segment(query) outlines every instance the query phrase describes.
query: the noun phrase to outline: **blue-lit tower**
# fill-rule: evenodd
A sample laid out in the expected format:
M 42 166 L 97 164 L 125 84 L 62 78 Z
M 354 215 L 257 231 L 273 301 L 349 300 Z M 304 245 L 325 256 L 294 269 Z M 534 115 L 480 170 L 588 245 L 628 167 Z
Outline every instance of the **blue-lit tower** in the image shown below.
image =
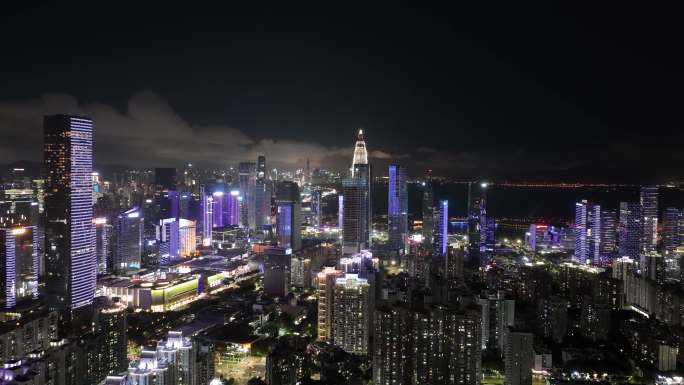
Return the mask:
M 389 166 L 388 206 L 388 229 L 389 245 L 392 250 L 405 250 L 408 236 L 408 193 L 406 181 L 407 177 L 406 167 L 394 165 Z
M 445 256 L 447 252 L 448 234 L 448 200 L 440 200 L 438 207 L 438 218 L 435 237 L 435 249 L 436 253 L 442 256 Z
M 289 248 L 297 252 L 301 247 L 301 203 L 299 189 L 297 183 L 288 181 L 278 183 L 276 195 L 276 234 L 278 242 L 278 247 L 285 248 Z
M 144 219 L 141 211 L 137 206 L 118 215 L 115 223 L 114 236 L 115 243 L 114 252 L 114 264 L 113 269 L 115 272 L 124 274 L 132 270 L 140 269 L 142 256 Z

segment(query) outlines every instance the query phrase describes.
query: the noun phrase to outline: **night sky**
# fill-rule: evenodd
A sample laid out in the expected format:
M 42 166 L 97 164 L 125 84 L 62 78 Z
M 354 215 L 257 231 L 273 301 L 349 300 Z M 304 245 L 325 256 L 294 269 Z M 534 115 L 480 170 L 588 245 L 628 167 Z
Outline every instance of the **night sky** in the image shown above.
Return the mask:
M 89 5 L 13 5 L 0 11 L 0 163 L 41 159 L 42 114 L 62 112 L 88 115 L 95 119 L 96 164 L 147 167 L 180 165 L 189 161 L 208 166 L 223 166 L 264 153 L 272 166 L 295 168 L 309 156 L 313 165 L 339 169 L 349 166 L 356 128 L 364 127 L 373 163 L 383 166 L 391 160 L 408 165 L 415 176 L 428 167 L 437 174 L 465 178 L 524 180 L 660 181 L 684 177 L 682 168 L 684 67 L 680 10 L 632 8 L 623 3 L 591 2 L 580 8 L 575 3 L 522 5 L 517 2 L 426 8 L 399 7 L 395 4 L 366 4 L 356 8 L 324 2 L 310 4 L 283 2 L 272 8 L 249 8 L 246 4 L 214 9 L 204 6 L 113 2 L 111 8 Z

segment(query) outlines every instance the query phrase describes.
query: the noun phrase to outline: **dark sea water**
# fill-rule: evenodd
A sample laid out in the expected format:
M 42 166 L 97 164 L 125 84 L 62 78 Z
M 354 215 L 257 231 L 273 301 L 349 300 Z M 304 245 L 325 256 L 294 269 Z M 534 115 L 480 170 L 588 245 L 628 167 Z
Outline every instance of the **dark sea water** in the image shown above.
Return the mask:
M 570 188 L 548 187 L 515 187 L 499 185 L 490 185 L 487 189 L 487 211 L 488 215 L 498 218 L 530 219 L 530 221 L 543 220 L 550 223 L 560 223 L 574 220 L 574 204 L 583 199 L 595 202 L 609 209 L 618 209 L 620 201 L 639 201 L 639 186 L 599 187 L 576 187 Z M 437 184 L 434 188 L 436 199 L 447 199 L 449 203 L 449 213 L 451 217 L 462 217 L 466 216 L 467 200 L 467 184 L 449 183 L 451 184 Z M 666 207 L 675 207 L 684 208 L 684 190 L 677 188 L 668 188 L 662 187 L 659 192 L 659 207 L 661 211 Z M 416 184 L 409 184 L 409 213 L 412 218 L 420 219 L 422 215 L 422 196 L 423 188 Z M 387 212 L 387 185 L 378 184 L 373 186 L 373 211 L 375 215 L 381 215 Z

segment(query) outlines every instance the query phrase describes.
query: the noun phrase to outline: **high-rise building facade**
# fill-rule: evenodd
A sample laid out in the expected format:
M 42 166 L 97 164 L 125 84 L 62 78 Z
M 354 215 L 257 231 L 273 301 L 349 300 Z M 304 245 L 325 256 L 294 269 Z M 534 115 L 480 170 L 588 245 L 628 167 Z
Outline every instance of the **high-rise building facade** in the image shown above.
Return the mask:
M 441 305 L 431 305 L 425 308 L 412 308 L 404 304 L 381 305 L 375 312 L 375 339 L 373 345 L 373 380 L 375 384 L 390 385 L 429 384 L 479 384 L 481 380 L 480 315 L 476 309 L 459 309 Z
M 658 186 L 645 186 L 641 188 L 640 197 L 642 220 L 642 234 L 641 245 L 643 253 L 648 253 L 656 250 L 657 242 L 658 210 Z
M 436 254 L 441 256 L 445 256 L 447 251 L 448 239 L 448 211 L 449 209 L 447 200 L 441 200 L 438 207 L 439 211 L 438 211 L 436 231 L 435 238 L 435 246 Z
M 97 263 L 95 259 L 95 244 L 93 227 L 92 192 L 92 164 L 93 122 L 89 118 L 65 115 L 51 115 L 44 118 L 44 161 L 46 173 L 45 190 L 45 234 L 46 292 L 50 306 L 58 309 L 77 308 L 92 303 L 95 289 Z
M 485 262 L 481 259 L 481 255 L 482 221 L 483 213 L 486 213 L 486 183 L 476 183 L 472 182 L 468 184 L 468 207 L 467 211 L 468 231 L 468 252 L 470 257 L 480 261 L 480 263 Z
M 321 217 L 322 213 L 321 200 L 321 196 L 322 194 L 320 189 L 314 189 L 311 194 L 311 226 L 316 229 L 320 229 L 321 225 Z
M 271 186 L 266 177 L 266 163 L 265 156 L 261 155 L 258 158 L 256 167 L 255 198 L 255 224 L 257 228 L 261 228 L 265 225 L 269 225 L 271 220 L 270 218 L 271 214 Z
M 290 248 L 295 252 L 301 248 L 301 203 L 299 189 L 297 183 L 288 181 L 278 183 L 276 195 L 276 233 L 279 247 Z
M 95 230 L 96 250 L 97 274 L 103 274 L 114 271 L 114 227 L 108 221 L 106 217 L 94 218 L 93 223 Z
M 140 269 L 142 260 L 144 219 L 140 209 L 136 207 L 119 214 L 115 222 L 114 237 L 115 242 L 114 253 L 114 263 L 113 270 L 118 273 L 125 273 L 132 270 Z
M 179 238 L 179 256 L 183 258 L 191 257 L 195 253 L 196 249 L 196 222 L 194 221 L 180 218 L 178 226 Z
M 371 216 L 372 211 L 371 204 L 371 169 L 368 160 L 365 142 L 362 130 L 359 130 L 358 136 L 355 147 L 350 178 L 344 179 L 342 183 L 343 187 L 344 202 L 343 219 L 343 253 L 348 254 L 356 253 L 363 249 L 370 248 L 371 223 L 372 225 Z
M 610 215 L 612 213 L 601 209 L 602 206 L 583 200 L 575 204 L 575 223 L 574 227 L 575 239 L 575 260 L 580 263 L 585 263 L 589 262 L 595 265 L 600 265 L 609 264 L 609 260 L 610 256 L 603 254 L 603 251 L 608 251 L 612 246 L 614 237 L 615 218 L 613 214 L 606 221 L 603 217 L 604 212 Z M 605 250 L 602 241 L 606 240 Z M 602 233 L 606 230 L 607 234 Z
M 533 334 L 529 332 L 516 330 L 509 330 L 507 334 L 504 356 L 505 370 L 505 385 L 532 385 L 532 370 L 534 366 Z
M 291 281 L 292 253 L 290 248 L 280 247 L 270 247 L 265 250 L 264 257 L 264 293 L 270 296 L 275 297 L 283 298 L 288 294 Z
M 574 233 L 575 243 L 574 256 L 576 261 L 583 264 L 586 260 L 588 255 L 587 222 L 588 215 L 587 210 L 587 205 L 586 201 L 575 203 L 575 214 Z
M 180 256 L 180 222 L 174 218 L 168 218 L 160 221 L 159 225 L 156 228 L 157 231 L 156 238 L 159 245 L 159 263 L 162 265 L 166 265 L 177 260 Z
M 370 285 L 366 279 L 359 278 L 358 274 L 345 274 L 344 277 L 340 277 L 335 280 L 332 317 L 333 331 L 333 343 L 349 353 L 363 355 L 368 353 L 370 331 L 369 326 L 369 319 L 371 310 L 370 301 Z
M 627 257 L 639 261 L 641 253 L 642 228 L 641 223 L 642 223 L 641 204 L 632 202 L 620 202 L 619 218 L 618 239 L 618 247 L 619 257 Z
M 338 196 L 338 213 L 337 217 L 338 221 L 338 228 L 340 231 L 343 230 L 344 222 L 344 197 L 341 193 Z
M 211 201 L 212 205 L 212 227 L 224 227 L 224 206 L 226 203 L 225 195 L 227 194 L 223 191 L 216 191 L 212 193 L 212 197 Z
M 389 246 L 394 250 L 405 250 L 408 237 L 408 205 L 407 172 L 405 167 L 397 165 L 389 165 L 389 172 L 388 199 L 388 226 Z
M 435 208 L 434 195 L 432 183 L 431 170 L 425 172 L 425 179 L 423 183 L 422 206 L 422 233 L 424 241 L 429 245 L 432 245 L 434 234 L 434 216 Z
M 459 309 L 443 305 L 432 305 L 427 308 L 414 314 L 412 331 L 414 348 L 413 383 L 420 384 L 480 384 L 481 377 L 480 313 L 473 309 Z
M 616 210 L 605 210 L 601 210 L 601 225 L 599 254 L 600 256 L 600 266 L 606 266 L 611 265 L 613 260 L 616 256 L 617 252 L 617 242 L 618 220 L 618 216 Z
M 0 289 L 0 305 L 6 309 L 11 309 L 24 299 L 34 299 L 38 297 L 38 253 L 37 246 L 39 241 L 36 226 L 16 227 L 0 227 L 0 281 L 3 285 Z
M 256 201 L 255 196 L 257 171 L 255 162 L 241 162 L 238 166 L 239 190 L 242 197 L 241 222 L 242 226 L 252 229 L 256 228 Z
M 201 240 L 202 246 L 210 246 L 211 244 L 213 224 L 213 196 L 206 193 L 204 186 L 200 186 L 200 213 L 199 217 L 201 218 Z
M 664 210 L 663 217 L 663 244 L 666 256 L 670 256 L 674 255 L 678 247 L 684 245 L 684 211 L 673 207 L 669 207 Z
M 344 272 L 333 267 L 325 267 L 316 275 L 315 286 L 318 301 L 317 324 L 317 338 L 322 341 L 327 341 L 332 342 L 333 330 L 332 326 L 334 309 L 333 308 L 335 281 L 337 278 L 343 276 Z

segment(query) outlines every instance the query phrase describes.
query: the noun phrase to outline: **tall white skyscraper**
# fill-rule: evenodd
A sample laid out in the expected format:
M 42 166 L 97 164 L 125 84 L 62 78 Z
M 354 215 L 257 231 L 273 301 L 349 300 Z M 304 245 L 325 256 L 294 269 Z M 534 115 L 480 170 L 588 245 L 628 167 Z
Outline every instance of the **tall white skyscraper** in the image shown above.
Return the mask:
M 44 163 L 46 171 L 45 192 L 45 212 L 46 216 L 45 231 L 46 293 L 49 299 L 48 304 L 56 309 L 78 308 L 92 303 L 95 289 L 97 264 L 95 253 L 92 200 L 92 165 L 93 123 L 90 118 L 66 115 L 53 115 L 44 117 Z

